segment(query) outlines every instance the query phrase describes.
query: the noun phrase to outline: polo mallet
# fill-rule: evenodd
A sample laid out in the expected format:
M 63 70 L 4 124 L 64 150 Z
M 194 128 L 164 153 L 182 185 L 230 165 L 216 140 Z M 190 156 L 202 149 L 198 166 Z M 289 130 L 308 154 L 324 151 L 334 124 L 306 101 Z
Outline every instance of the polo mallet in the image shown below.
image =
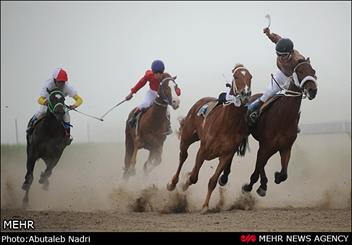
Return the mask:
M 124 100 L 115 105 L 104 114 L 102 115 L 100 119 L 103 121 L 103 118 L 114 109 L 126 101 L 126 99 L 124 99 Z
M 84 115 L 88 117 L 102 121 L 104 120 L 101 118 L 96 117 L 82 112 L 75 109 L 70 109 Z
M 268 14 L 264 17 L 268 19 L 268 24 L 267 28 L 270 28 L 271 22 L 271 18 L 269 14 Z

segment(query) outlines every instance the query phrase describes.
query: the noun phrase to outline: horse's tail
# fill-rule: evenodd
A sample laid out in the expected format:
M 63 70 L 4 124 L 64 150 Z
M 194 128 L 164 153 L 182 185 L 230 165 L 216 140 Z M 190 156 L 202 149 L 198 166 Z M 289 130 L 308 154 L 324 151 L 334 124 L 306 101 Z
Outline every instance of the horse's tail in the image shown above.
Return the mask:
M 237 155 L 241 156 L 245 156 L 246 151 L 248 143 L 248 135 L 246 135 L 242 140 L 241 144 L 239 146 L 237 151 Z
M 178 119 L 180 126 L 177 132 L 176 131 L 178 138 L 179 139 L 181 138 L 182 130 L 184 126 L 185 121 L 185 117 L 179 117 Z

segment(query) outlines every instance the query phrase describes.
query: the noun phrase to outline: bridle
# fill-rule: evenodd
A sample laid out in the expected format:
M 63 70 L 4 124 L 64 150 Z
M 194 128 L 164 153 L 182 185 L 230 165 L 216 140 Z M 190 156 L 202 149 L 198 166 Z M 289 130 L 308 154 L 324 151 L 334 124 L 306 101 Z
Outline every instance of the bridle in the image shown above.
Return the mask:
M 299 66 L 306 64 L 310 66 L 311 66 L 309 60 L 305 60 L 301 62 L 300 62 L 294 67 L 292 75 L 288 78 L 290 78 L 289 82 L 294 84 L 299 90 L 300 91 L 295 91 L 283 88 L 280 85 L 275 79 L 272 73 L 271 75 L 273 81 L 274 81 L 281 90 L 282 91 L 278 93 L 280 94 L 289 97 L 295 97 L 302 96 L 302 100 L 306 98 L 305 92 L 304 94 L 303 89 L 304 84 L 308 81 L 313 81 L 317 87 L 317 83 L 316 78 L 310 75 L 305 76 L 300 82 L 296 71 Z
M 155 99 L 154 103 L 160 106 L 167 107 L 168 105 L 172 105 L 172 99 L 168 99 L 166 96 L 162 84 L 163 86 L 164 82 L 171 81 L 174 83 L 174 89 L 176 90 L 178 88 L 178 84 L 175 82 L 176 76 L 172 77 L 167 77 L 163 79 L 160 83 L 159 93 L 158 94 L 158 98 L 163 102 L 161 103 L 156 100 Z

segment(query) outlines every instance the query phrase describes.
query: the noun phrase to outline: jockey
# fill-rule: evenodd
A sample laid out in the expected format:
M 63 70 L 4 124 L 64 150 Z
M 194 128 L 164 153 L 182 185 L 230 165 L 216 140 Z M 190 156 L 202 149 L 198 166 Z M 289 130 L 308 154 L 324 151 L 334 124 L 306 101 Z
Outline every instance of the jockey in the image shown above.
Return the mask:
M 248 113 L 250 116 L 251 123 L 255 123 L 258 116 L 257 110 L 271 97 L 275 94 L 281 90 L 281 87 L 287 85 L 293 72 L 294 67 L 297 63 L 299 59 L 305 59 L 298 51 L 294 49 L 294 44 L 290 39 L 281 37 L 277 34 L 271 33 L 269 28 L 265 28 L 263 31 L 272 42 L 276 44 L 277 63 L 278 71 L 272 76 L 276 81 L 271 80 L 269 84 L 267 89 L 262 96 L 248 105 Z M 276 84 L 279 83 L 280 87 Z
M 68 108 L 71 110 L 76 108 L 81 105 L 83 101 L 81 97 L 78 95 L 76 90 L 71 85 L 67 83 L 68 79 L 67 73 L 64 69 L 60 68 L 56 68 L 53 73 L 51 78 L 46 81 L 42 87 L 38 101 L 41 106 L 35 115 L 31 119 L 28 126 L 27 132 L 30 133 L 33 131 L 33 127 L 36 121 L 44 116 L 47 110 L 49 92 L 55 88 L 60 89 L 63 93 L 65 97 L 67 96 L 71 97 L 75 100 L 75 104 L 69 106 Z M 72 138 L 70 135 L 70 127 L 72 127 L 70 123 L 70 116 L 67 110 L 63 117 L 64 122 L 64 126 L 66 130 L 66 134 L 65 139 L 67 145 L 71 144 Z
M 129 121 L 128 121 L 131 127 L 136 127 L 136 120 L 138 115 L 152 105 L 157 97 L 163 72 L 164 74 L 165 67 L 164 63 L 160 60 L 154 60 L 151 66 L 151 70 L 146 70 L 145 74 L 131 90 L 131 92 L 127 95 L 125 99 L 130 100 L 133 96 L 135 94 L 145 85 L 148 80 L 149 82 L 149 88 L 144 99 L 141 104 L 138 105 L 135 110 L 133 115 Z M 168 121 L 167 130 L 166 134 L 168 135 L 172 133 L 170 122 L 170 118 L 169 114 L 167 115 Z

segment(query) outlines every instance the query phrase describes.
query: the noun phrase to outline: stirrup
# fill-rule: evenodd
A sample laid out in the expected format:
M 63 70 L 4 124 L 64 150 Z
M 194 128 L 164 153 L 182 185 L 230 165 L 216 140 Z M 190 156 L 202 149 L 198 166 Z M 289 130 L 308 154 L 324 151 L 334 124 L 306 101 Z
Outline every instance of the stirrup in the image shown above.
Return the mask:
M 128 123 L 130 127 L 134 128 L 136 125 L 136 117 L 133 117 L 129 119 Z
M 255 111 L 251 113 L 250 112 L 249 116 L 251 123 L 251 124 L 255 124 L 258 117 L 258 113 L 259 112 Z

